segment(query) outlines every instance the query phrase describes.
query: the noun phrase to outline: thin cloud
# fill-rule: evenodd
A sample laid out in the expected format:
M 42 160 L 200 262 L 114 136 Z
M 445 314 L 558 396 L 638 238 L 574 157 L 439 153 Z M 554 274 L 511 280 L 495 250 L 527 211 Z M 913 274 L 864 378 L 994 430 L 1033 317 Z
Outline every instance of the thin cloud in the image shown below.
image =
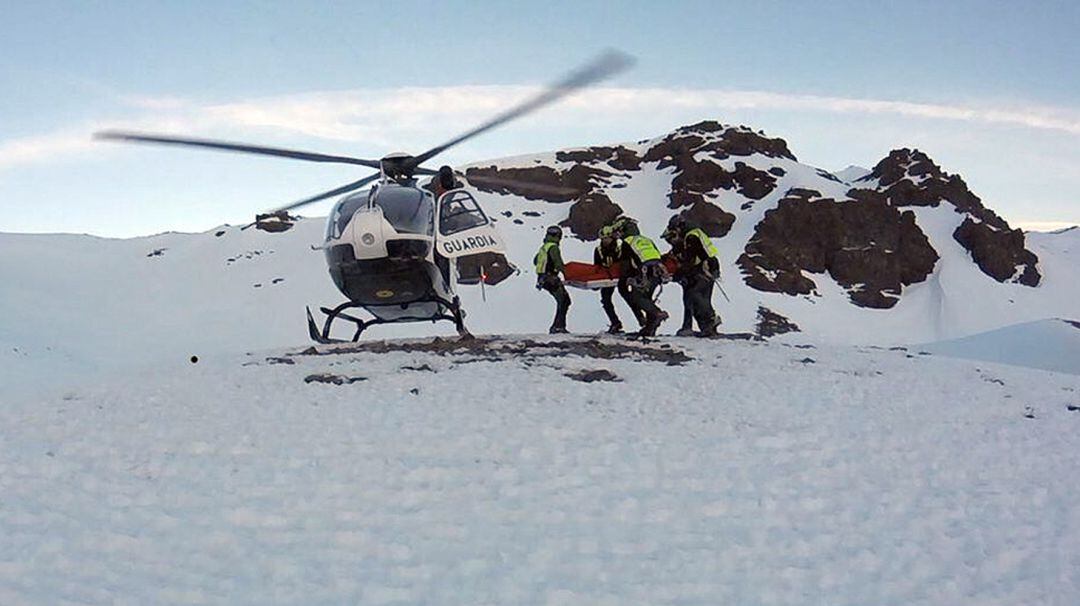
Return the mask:
M 98 128 L 114 127 L 233 137 L 271 132 L 340 141 L 360 142 L 386 147 L 432 131 L 452 133 L 536 93 L 536 87 L 507 86 L 459 86 L 316 92 L 221 103 L 208 103 L 190 99 L 126 96 L 118 101 L 138 116 L 37 136 L 0 141 L 0 170 L 22 164 L 46 161 L 61 156 L 91 152 L 96 148 L 89 135 Z M 871 115 L 894 119 L 910 118 L 955 121 L 1053 131 L 1068 135 L 1080 135 L 1080 113 L 1077 109 L 1034 106 L 1000 107 L 954 105 L 753 91 L 640 88 L 600 88 L 584 91 L 545 111 L 545 120 L 556 120 L 563 128 L 603 120 L 632 122 L 637 117 L 667 112 L 696 113 L 702 119 L 741 109 Z
M 26 164 L 49 161 L 62 156 L 67 156 L 90 152 L 94 149 L 94 144 L 86 133 L 79 131 L 67 131 L 38 136 L 24 137 L 0 142 L 0 170 Z

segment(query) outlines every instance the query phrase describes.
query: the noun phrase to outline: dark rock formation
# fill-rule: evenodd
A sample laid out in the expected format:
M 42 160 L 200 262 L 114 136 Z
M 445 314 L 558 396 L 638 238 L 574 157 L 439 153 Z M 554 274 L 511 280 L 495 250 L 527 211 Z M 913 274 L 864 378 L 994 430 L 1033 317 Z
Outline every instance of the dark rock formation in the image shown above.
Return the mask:
M 729 232 L 735 220 L 735 215 L 727 212 L 713 204 L 702 200 L 692 204 L 689 208 L 680 213 L 691 225 L 699 227 L 711 237 L 722 237 Z
M 1006 221 L 982 204 L 981 200 L 971 191 L 961 177 L 947 174 L 923 152 L 906 148 L 893 151 L 875 167 L 871 173 L 858 182 L 872 185 L 876 179 L 877 186 L 874 190 L 859 188 L 851 190 L 849 196 L 863 200 L 881 196 L 891 205 L 898 208 L 913 206 L 938 206 L 943 202 L 950 204 L 957 212 L 968 216 L 954 233 L 954 239 L 966 249 L 983 272 L 1001 282 L 1012 279 L 1029 286 L 1037 286 L 1041 279 L 1037 268 L 1038 256 L 1026 249 L 1023 233 L 1019 230 L 1012 230 Z
M 986 223 L 977 223 L 968 218 L 954 231 L 954 238 L 971 253 L 973 259 L 984 273 L 1001 282 L 1014 279 L 1020 267 L 1020 274 L 1015 281 L 1027 286 L 1038 286 L 1041 277 L 1037 269 L 1038 257 L 1024 247 L 1024 235 L 1021 230 L 997 229 Z
M 731 156 L 747 156 L 759 154 L 772 158 L 784 158 L 796 160 L 795 156 L 790 152 L 785 141 L 779 138 L 770 138 L 745 126 L 731 127 L 715 121 L 704 121 L 697 124 L 681 127 L 664 139 L 679 147 L 684 147 L 679 141 L 691 142 L 696 139 L 704 141 L 701 136 L 706 136 L 712 141 L 702 149 L 710 152 L 718 159 L 725 159 Z M 657 147 L 653 147 L 646 155 L 645 161 L 649 161 L 648 157 Z
M 622 381 L 613 373 L 605 369 L 598 369 L 596 370 L 583 370 L 571 373 L 564 373 L 567 377 L 577 381 L 589 383 L 600 381 L 603 382 L 617 382 Z
M 819 169 L 816 172 L 817 175 L 828 180 L 839 183 L 843 183 L 843 181 L 831 173 L 827 171 Z
M 256 215 L 255 227 L 260 230 L 272 233 L 278 233 L 286 231 L 292 228 L 295 222 L 299 217 L 290 215 L 287 211 L 280 210 L 274 212 Z
M 755 329 L 756 334 L 761 337 L 766 338 L 781 334 L 792 332 L 801 332 L 800 328 L 786 317 L 771 310 L 763 306 L 759 306 L 757 312 L 758 320 Z
M 571 162 L 583 164 L 607 163 L 611 168 L 622 171 L 635 171 L 640 169 L 641 159 L 635 152 L 623 146 L 611 147 L 602 147 L 591 147 L 584 149 L 560 151 L 556 153 L 556 160 L 560 162 Z
M 783 140 L 769 138 L 744 128 L 728 128 L 716 122 L 703 122 L 696 125 L 680 128 L 651 147 L 644 155 L 643 162 L 656 162 L 658 169 L 675 168 L 668 205 L 671 209 L 690 208 L 680 213 L 699 225 L 712 237 L 721 237 L 729 231 L 736 217 L 708 201 L 717 190 L 730 190 L 753 200 L 758 200 L 770 194 L 776 187 L 776 172 L 758 170 L 741 161 L 735 163 L 735 169 L 730 171 L 710 160 L 699 160 L 694 157 L 704 152 L 716 159 L 759 154 L 769 157 L 794 159 Z M 780 168 L 779 175 L 786 174 Z
M 584 196 L 570 208 L 569 216 L 561 225 L 568 227 L 575 236 L 583 240 L 592 240 L 598 238 L 599 230 L 613 220 L 623 212 L 620 206 L 611 201 L 604 193 L 592 193 Z
M 896 304 L 902 287 L 924 280 L 933 269 L 938 257 L 924 234 L 918 227 L 911 212 L 901 212 L 880 199 L 838 201 L 818 197 L 819 193 L 811 190 L 791 189 L 775 208 L 767 212 L 737 262 L 744 273 L 747 284 L 758 290 L 799 295 L 811 294 L 817 285 L 802 272 L 819 273 L 827 272 L 840 284 L 848 289 L 851 302 L 864 307 L 889 308 Z

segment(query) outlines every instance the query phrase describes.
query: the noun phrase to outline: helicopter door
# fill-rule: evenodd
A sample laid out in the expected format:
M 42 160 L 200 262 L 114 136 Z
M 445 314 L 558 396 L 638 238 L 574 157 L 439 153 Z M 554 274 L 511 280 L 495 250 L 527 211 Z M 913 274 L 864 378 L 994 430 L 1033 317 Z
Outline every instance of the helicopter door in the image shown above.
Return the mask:
M 436 243 L 438 252 L 444 257 L 455 258 L 487 252 L 501 252 L 505 249 L 503 241 L 491 222 L 472 195 L 465 190 L 453 190 L 442 195 L 439 201 Z

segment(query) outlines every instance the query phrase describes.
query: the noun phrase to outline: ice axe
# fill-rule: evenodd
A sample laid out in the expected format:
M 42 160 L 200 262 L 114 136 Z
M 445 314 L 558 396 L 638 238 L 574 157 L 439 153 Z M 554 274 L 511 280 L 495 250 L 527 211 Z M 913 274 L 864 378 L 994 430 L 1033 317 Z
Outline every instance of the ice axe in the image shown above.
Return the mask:
M 731 303 L 731 300 L 723 288 L 721 282 L 722 281 L 721 276 L 717 276 L 712 279 L 727 302 Z

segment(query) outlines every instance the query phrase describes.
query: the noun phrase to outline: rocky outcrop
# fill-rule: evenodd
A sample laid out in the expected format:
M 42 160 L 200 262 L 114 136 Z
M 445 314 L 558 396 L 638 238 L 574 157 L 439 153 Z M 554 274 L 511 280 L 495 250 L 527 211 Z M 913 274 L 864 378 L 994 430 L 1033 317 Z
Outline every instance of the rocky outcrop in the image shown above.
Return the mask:
M 725 211 L 714 204 L 701 200 L 692 204 L 679 214 L 688 220 L 690 224 L 699 227 L 711 237 L 721 237 L 729 232 L 736 218 L 734 215 Z
M 987 223 L 977 222 L 967 217 L 954 233 L 954 238 L 971 254 L 973 259 L 983 272 L 1000 282 L 1014 281 L 1027 286 L 1038 286 L 1041 277 L 1037 269 L 1038 257 L 1026 249 L 1024 243 L 1024 233 L 1020 230 L 998 229 Z
M 584 196 L 570 208 L 569 217 L 559 224 L 569 229 L 577 237 L 584 240 L 592 240 L 598 237 L 600 229 L 611 222 L 623 212 L 622 208 L 616 204 L 606 195 L 602 193 L 591 193 Z
M 800 328 L 786 317 L 773 311 L 766 307 L 759 305 L 757 312 L 757 323 L 755 328 L 755 332 L 759 337 L 766 338 L 791 332 L 801 332 Z
M 748 285 L 758 290 L 804 296 L 815 291 L 817 285 L 803 273 L 827 273 L 847 290 L 852 302 L 863 307 L 889 308 L 896 304 L 903 286 L 921 282 L 931 273 L 938 257 L 925 235 L 916 224 L 914 214 L 900 211 L 880 198 L 838 201 L 820 197 L 820 193 L 812 190 L 792 189 L 787 192 L 776 208 L 766 212 L 738 261 Z
M 556 162 L 571 162 L 579 164 L 591 164 L 604 163 L 617 171 L 635 171 L 641 168 L 641 159 L 636 152 L 623 146 L 609 147 L 600 146 L 581 149 L 556 152 Z
M 953 238 L 969 252 L 975 262 L 985 274 L 1001 282 L 1012 280 L 1028 286 L 1037 286 L 1042 278 L 1037 267 L 1038 257 L 1026 248 L 1024 234 L 1019 230 L 1013 230 L 1004 219 L 983 205 L 979 197 L 973 194 L 960 176 L 947 174 L 923 152 L 906 148 L 893 151 L 873 168 L 870 174 L 856 181 L 861 186 L 850 191 L 849 195 L 857 199 L 867 199 L 879 194 L 891 205 L 897 208 L 920 206 L 936 207 L 944 203 L 951 205 L 956 212 L 966 216 L 963 222 L 954 232 Z
M 770 194 L 776 187 L 776 175 L 756 169 L 741 161 L 734 162 L 734 170 L 729 170 L 713 161 L 726 159 L 732 156 L 746 156 L 757 154 L 769 157 L 794 159 L 783 139 L 771 139 L 747 129 L 726 127 L 717 122 L 703 122 L 696 125 L 680 128 L 651 147 L 643 157 L 643 162 L 656 162 L 658 169 L 675 168 L 668 205 L 672 209 L 689 208 L 681 214 L 693 219 L 712 237 L 721 237 L 729 231 L 736 217 L 717 206 L 709 199 L 716 199 L 718 190 L 730 190 L 752 200 L 758 200 Z M 699 159 L 703 154 L 708 158 Z

